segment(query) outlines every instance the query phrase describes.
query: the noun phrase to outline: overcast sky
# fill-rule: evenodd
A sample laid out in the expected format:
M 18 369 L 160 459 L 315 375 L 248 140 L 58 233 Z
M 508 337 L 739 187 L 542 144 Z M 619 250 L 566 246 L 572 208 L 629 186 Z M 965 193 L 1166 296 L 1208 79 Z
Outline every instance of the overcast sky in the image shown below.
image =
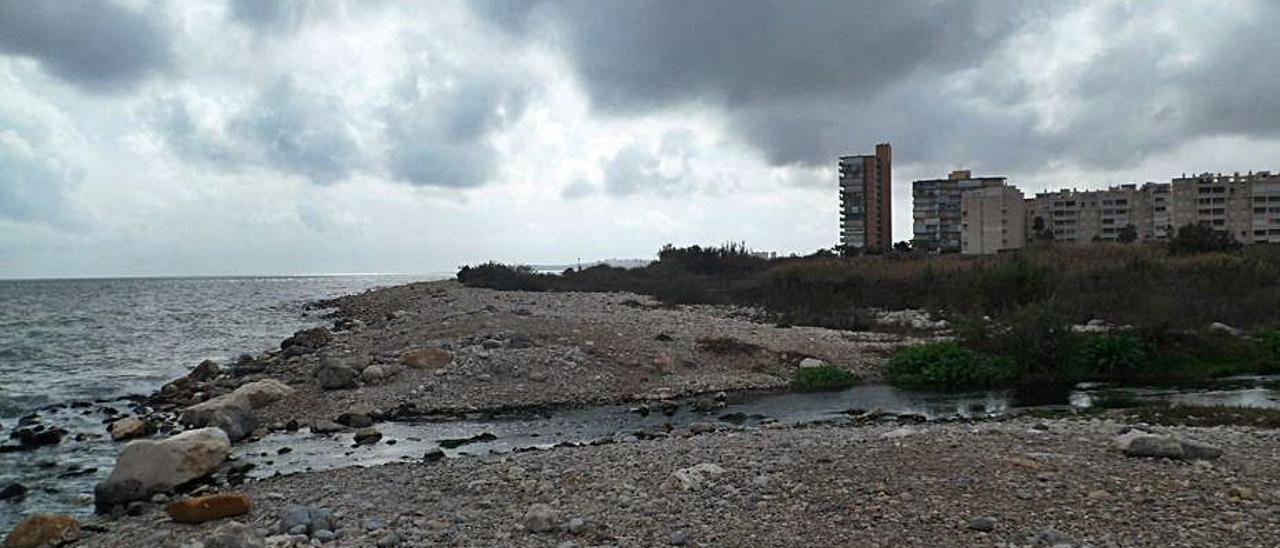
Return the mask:
M 910 238 L 910 181 L 969 167 L 978 175 L 1005 175 L 1026 191 L 1169 179 L 1184 172 L 1280 169 L 1280 3 L 1266 0 L 1028 2 L 1019 0 L 871 2 L 716 0 L 409 2 L 376 1 L 0 0 L 0 277 L 449 271 L 461 264 L 491 259 L 545 263 L 594 258 L 651 256 L 660 245 L 744 241 L 755 249 L 805 253 L 837 243 L 836 156 L 871 152 L 876 142 L 890 141 L 895 151 L 894 239 Z

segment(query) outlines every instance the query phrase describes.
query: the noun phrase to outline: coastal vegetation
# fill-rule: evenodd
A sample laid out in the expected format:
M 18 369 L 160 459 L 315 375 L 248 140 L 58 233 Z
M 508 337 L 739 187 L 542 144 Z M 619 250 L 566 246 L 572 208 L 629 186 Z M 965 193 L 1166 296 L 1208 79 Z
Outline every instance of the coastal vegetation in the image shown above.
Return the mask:
M 837 366 L 826 364 L 817 366 L 796 368 L 791 383 L 792 390 L 807 392 L 838 390 L 851 387 L 855 384 L 857 380 L 855 375 Z
M 1280 246 L 1222 246 L 1209 235 L 1182 230 L 1170 245 L 1114 244 L 1071 246 L 1041 242 L 1015 253 L 981 257 L 924 255 L 902 252 L 846 258 L 825 250 L 807 256 L 765 259 L 736 244 L 714 247 L 663 247 L 657 260 L 644 268 L 624 269 L 601 266 L 550 274 L 494 263 L 460 269 L 457 279 L 467 286 L 534 291 L 624 291 L 648 295 L 665 304 L 719 304 L 752 307 L 779 326 L 804 325 L 850 330 L 870 329 L 877 310 L 918 309 L 951 323 L 957 341 L 904 349 L 890 360 L 889 379 L 899 384 L 959 387 L 1088 380 L 1145 381 L 1191 379 L 1280 370 L 1280 332 L 1275 330 L 1280 302 Z M 1089 323 L 1107 326 L 1087 333 L 1073 327 Z

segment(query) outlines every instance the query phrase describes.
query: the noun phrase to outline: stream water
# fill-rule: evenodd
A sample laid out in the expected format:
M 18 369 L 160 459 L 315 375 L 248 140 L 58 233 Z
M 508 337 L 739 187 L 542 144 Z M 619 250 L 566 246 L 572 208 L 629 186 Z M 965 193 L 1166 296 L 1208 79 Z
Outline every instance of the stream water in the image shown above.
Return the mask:
M 643 415 L 632 406 L 616 405 L 565 409 L 505 416 L 378 423 L 383 439 L 374 445 L 355 446 L 351 433 L 314 434 L 303 428 L 296 432 L 275 432 L 259 440 L 236 445 L 236 459 L 254 464 L 248 478 L 422 459 L 425 454 L 439 450 L 445 458 L 503 453 L 568 444 L 624 442 L 701 422 L 752 426 L 770 422 L 790 424 L 851 420 L 850 410 L 917 415 L 931 420 L 994 417 L 1029 409 L 1089 407 L 1102 398 L 1124 398 L 1175 405 L 1221 405 L 1280 408 L 1280 376 L 1233 377 L 1188 387 L 1115 387 L 1091 383 L 1034 393 L 1010 390 L 943 393 L 901 390 L 885 385 L 866 385 L 835 392 L 803 393 L 742 393 L 729 395 L 721 408 L 696 412 L 687 400 L 668 414 L 657 408 Z M 120 400 L 79 407 L 63 405 L 41 411 L 42 422 L 67 428 L 70 448 L 44 448 L 18 453 L 0 454 L 0 487 L 19 481 L 31 490 L 23 500 L 0 502 L 0 530 L 5 530 L 24 515 L 35 512 L 92 513 L 92 487 L 109 473 L 120 446 L 102 435 L 105 422 L 116 412 L 127 412 L 128 401 Z

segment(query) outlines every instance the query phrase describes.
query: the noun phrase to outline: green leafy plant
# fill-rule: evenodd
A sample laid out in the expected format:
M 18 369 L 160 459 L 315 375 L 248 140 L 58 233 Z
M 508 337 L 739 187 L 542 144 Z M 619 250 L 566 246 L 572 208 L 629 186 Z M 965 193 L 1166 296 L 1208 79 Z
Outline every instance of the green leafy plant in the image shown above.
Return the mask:
M 809 367 L 799 368 L 795 370 L 791 384 L 792 389 L 798 391 L 824 391 L 839 390 L 851 387 L 856 383 L 856 376 L 849 372 L 836 366 L 827 364 L 815 367 Z
M 1008 358 L 975 353 L 957 343 L 948 341 L 921 344 L 900 349 L 890 358 L 886 371 L 888 377 L 893 384 L 906 387 L 929 386 L 956 388 L 976 388 L 1006 385 L 1015 381 L 1019 375 L 1014 361 Z

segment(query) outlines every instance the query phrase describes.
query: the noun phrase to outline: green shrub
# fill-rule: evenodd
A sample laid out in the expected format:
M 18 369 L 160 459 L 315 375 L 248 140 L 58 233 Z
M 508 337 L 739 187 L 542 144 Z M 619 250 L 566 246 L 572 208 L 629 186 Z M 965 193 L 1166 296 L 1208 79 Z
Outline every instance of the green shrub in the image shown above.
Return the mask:
M 1280 331 L 1273 329 L 1263 329 L 1255 333 L 1254 337 L 1257 339 L 1263 353 L 1264 358 L 1270 367 L 1280 367 Z
M 954 342 L 935 342 L 907 347 L 899 350 L 890 358 L 886 371 L 888 378 L 893 384 L 901 386 L 933 386 L 953 388 L 971 388 L 990 387 L 1010 384 L 1019 378 L 1016 364 L 1009 358 L 992 356 L 976 353 Z
M 839 367 L 830 364 L 813 367 L 799 368 L 795 370 L 791 384 L 792 389 L 798 391 L 822 391 L 839 390 L 851 387 L 856 383 L 856 377 L 851 373 Z
M 1075 348 L 1075 361 L 1076 373 L 1095 379 L 1103 378 L 1114 379 L 1131 378 L 1137 376 L 1149 367 L 1147 351 L 1138 339 L 1129 335 L 1096 335 L 1084 339 Z

